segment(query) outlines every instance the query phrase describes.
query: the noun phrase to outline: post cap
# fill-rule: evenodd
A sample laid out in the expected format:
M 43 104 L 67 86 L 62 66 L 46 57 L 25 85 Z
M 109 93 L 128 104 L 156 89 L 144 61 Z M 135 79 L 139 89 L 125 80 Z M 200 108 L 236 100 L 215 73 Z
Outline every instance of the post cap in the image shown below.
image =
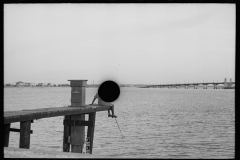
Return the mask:
M 89 81 L 87 80 L 67 80 L 70 81 Z
M 82 87 L 87 86 L 87 81 L 89 80 L 67 80 L 70 81 L 70 86 L 73 87 Z

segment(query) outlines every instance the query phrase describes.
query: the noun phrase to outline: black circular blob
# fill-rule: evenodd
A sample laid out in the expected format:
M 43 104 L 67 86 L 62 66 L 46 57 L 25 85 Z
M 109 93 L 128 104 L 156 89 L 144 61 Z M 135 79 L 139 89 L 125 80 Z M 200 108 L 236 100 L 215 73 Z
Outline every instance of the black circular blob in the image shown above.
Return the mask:
M 104 101 L 107 102 L 112 102 L 114 101 L 119 97 L 120 93 L 120 89 L 118 85 L 118 84 L 113 81 L 108 80 L 108 81 L 103 82 L 99 87 L 98 92 L 99 97 Z

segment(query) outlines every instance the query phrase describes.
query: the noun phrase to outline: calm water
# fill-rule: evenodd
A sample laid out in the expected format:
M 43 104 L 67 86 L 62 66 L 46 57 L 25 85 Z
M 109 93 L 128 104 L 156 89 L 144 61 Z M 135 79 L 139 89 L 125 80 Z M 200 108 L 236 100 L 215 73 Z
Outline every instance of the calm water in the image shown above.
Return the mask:
M 97 112 L 94 140 L 93 154 L 100 155 L 110 155 L 132 157 L 167 158 L 234 158 L 235 154 L 235 90 L 211 89 L 185 89 L 121 88 L 121 95 L 115 103 L 115 112 L 118 117 L 117 120 L 121 129 L 124 139 L 122 139 L 114 118 L 107 117 L 107 111 Z M 4 88 L 4 111 L 67 106 L 70 105 L 70 87 L 57 87 L 27 88 Z M 37 120 L 33 122 L 31 128 L 33 132 L 31 136 L 30 148 L 34 149 L 62 151 L 63 125 L 63 117 L 56 117 Z M 15 132 L 11 132 L 10 137 L 9 147 L 19 147 L 19 133 Z M 98 88 L 86 88 L 86 104 L 90 104 Z M 19 128 L 20 123 L 13 123 L 11 127 Z

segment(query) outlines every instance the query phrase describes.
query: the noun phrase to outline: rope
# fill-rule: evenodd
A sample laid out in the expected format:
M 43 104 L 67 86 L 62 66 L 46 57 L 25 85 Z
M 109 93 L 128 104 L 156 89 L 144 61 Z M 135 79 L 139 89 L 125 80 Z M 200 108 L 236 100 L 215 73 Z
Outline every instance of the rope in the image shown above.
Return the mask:
M 116 119 L 115 117 L 115 120 L 118 126 L 118 128 L 121 134 L 123 140 L 123 136 L 121 132 L 120 128 Z

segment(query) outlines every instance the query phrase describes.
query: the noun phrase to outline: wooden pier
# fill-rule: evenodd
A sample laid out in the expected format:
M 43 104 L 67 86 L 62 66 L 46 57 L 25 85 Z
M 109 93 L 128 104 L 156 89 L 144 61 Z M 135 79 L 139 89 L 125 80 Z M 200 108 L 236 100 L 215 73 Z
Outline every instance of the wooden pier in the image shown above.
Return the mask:
M 33 123 L 35 119 L 47 118 L 59 116 L 65 116 L 63 123 L 64 127 L 63 136 L 63 152 L 83 153 L 84 143 L 88 144 L 86 148 L 86 152 L 92 154 L 95 122 L 96 112 L 112 110 L 114 108 L 111 106 L 87 105 L 85 103 L 85 90 L 87 85 L 86 80 L 69 80 L 71 88 L 71 105 L 67 107 L 46 108 L 26 110 L 16 111 L 8 111 L 4 112 L 4 147 L 9 147 L 9 137 L 11 131 L 16 132 L 20 132 L 19 148 L 23 148 L 28 149 L 30 148 L 30 135 L 35 133 L 31 129 L 31 123 Z M 20 129 L 11 128 L 11 123 L 15 122 L 20 122 Z M 89 119 L 85 122 L 85 114 L 89 114 Z M 85 138 L 85 126 L 87 126 L 87 138 Z M 87 142 L 84 140 L 87 139 Z

